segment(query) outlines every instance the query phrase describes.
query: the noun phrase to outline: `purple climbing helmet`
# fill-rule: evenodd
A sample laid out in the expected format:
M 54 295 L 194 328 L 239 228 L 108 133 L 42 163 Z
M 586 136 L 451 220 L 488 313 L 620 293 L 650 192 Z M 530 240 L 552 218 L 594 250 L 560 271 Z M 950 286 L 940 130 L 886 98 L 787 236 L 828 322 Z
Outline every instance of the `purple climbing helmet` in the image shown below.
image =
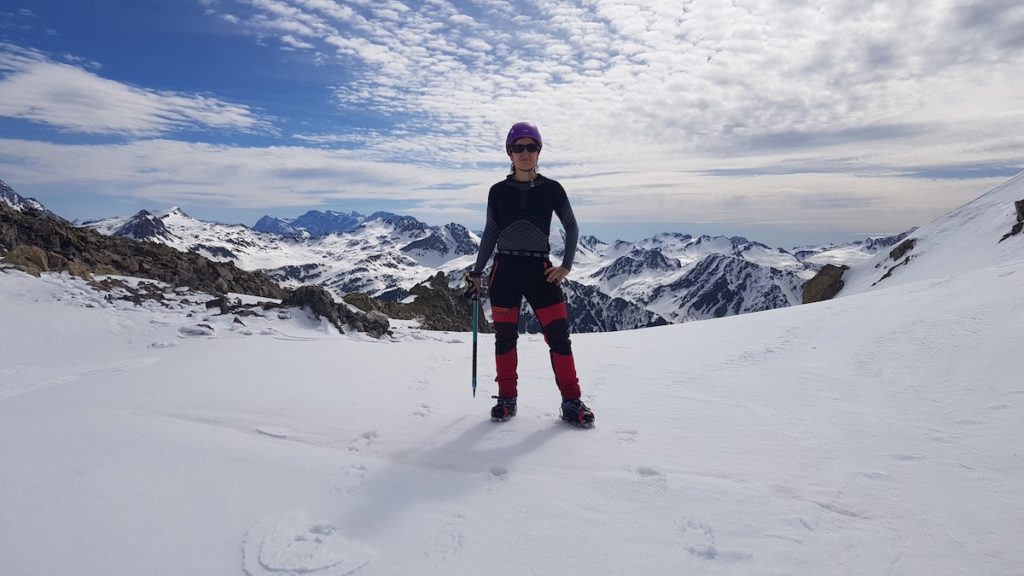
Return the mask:
M 543 142 L 539 130 L 534 124 L 527 122 L 518 122 L 513 125 L 508 133 L 506 140 L 506 150 L 510 155 L 510 146 L 517 140 L 521 138 L 530 138 L 536 141 L 539 147 L 543 148 Z

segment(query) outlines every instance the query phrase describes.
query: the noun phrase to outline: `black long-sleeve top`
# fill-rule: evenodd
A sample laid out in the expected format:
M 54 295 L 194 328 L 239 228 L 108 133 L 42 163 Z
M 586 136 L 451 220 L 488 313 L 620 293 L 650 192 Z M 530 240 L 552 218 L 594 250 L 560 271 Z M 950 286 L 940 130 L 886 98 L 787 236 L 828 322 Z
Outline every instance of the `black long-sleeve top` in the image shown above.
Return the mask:
M 516 181 L 510 176 L 490 188 L 487 207 L 487 219 L 473 273 L 481 275 L 494 249 L 549 253 L 551 248 L 549 242 L 552 214 L 557 215 L 566 233 L 565 246 L 561 267 L 571 269 L 576 250 L 579 232 L 577 224 L 565 190 L 558 182 L 538 174 L 532 183 Z

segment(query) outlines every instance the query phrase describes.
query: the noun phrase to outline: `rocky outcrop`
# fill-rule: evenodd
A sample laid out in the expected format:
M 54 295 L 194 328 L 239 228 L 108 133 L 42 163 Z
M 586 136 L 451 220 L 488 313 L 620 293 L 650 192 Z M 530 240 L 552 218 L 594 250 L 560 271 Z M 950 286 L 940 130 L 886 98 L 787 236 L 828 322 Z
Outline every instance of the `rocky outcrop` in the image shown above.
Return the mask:
M 347 327 L 379 339 L 390 331 L 389 319 L 379 312 L 359 312 L 335 303 L 329 293 L 321 286 L 305 286 L 290 293 L 261 273 L 241 270 L 232 262 L 214 262 L 198 254 L 180 252 L 166 245 L 101 234 L 91 229 L 76 227 L 65 221 L 29 207 L 18 211 L 4 203 L 0 208 L 0 255 L 5 262 L 36 276 L 44 272 L 65 272 L 91 280 L 93 275 L 120 275 L 152 279 L 177 287 L 187 287 L 195 291 L 222 295 L 206 303 L 208 309 L 218 309 L 222 314 L 251 315 L 277 308 L 298 307 L 309 309 L 316 316 L 326 318 L 343 333 Z M 140 305 L 144 300 L 162 300 L 162 290 L 131 286 L 119 280 L 109 278 L 93 283 L 95 288 L 106 291 L 117 289 L 127 294 L 121 298 Z M 283 301 L 244 305 L 236 299 L 227 299 L 226 293 L 248 294 Z
M 891 260 L 896 261 L 900 260 L 900 259 L 914 248 L 916 244 L 916 239 L 907 239 L 898 245 L 890 252 L 889 256 Z
M 1014 203 L 1016 214 L 1016 224 L 1011 229 L 1011 231 L 1004 235 L 998 242 L 1001 242 L 1012 236 L 1020 234 L 1024 228 L 1024 199 L 1013 202 Z
M 837 295 L 844 286 L 843 275 L 849 266 L 837 266 L 830 264 L 826 264 L 813 278 L 804 284 L 802 296 L 802 303 L 807 304 L 831 299 Z
M 91 230 L 78 228 L 63 220 L 47 216 L 45 212 L 28 208 L 19 212 L 4 204 L 0 206 L 0 254 L 5 261 L 34 274 L 49 271 L 66 271 L 74 275 L 87 278 L 94 274 L 111 274 L 149 278 L 177 286 L 186 286 L 195 290 L 213 293 L 234 292 L 278 299 L 284 298 L 286 291 L 261 273 L 240 270 L 232 263 L 213 262 L 197 254 L 183 253 L 164 245 L 99 234 Z
M 448 287 L 448 278 L 439 271 L 435 276 L 411 288 L 409 293 L 416 298 L 410 303 L 390 302 L 372 298 L 364 294 L 351 293 L 344 297 L 345 302 L 363 311 L 377 311 L 389 317 L 397 319 L 419 320 L 421 328 L 428 330 L 456 331 L 467 332 L 472 330 L 472 302 L 464 297 L 462 291 Z M 494 330 L 481 313 L 478 318 L 479 323 L 478 332 L 490 333 Z
M 306 309 L 319 318 L 325 318 L 341 332 L 345 334 L 345 327 L 347 326 L 376 338 L 380 338 L 389 332 L 390 328 L 388 317 L 378 311 L 372 310 L 365 312 L 353 312 L 346 305 L 335 303 L 330 293 L 321 286 L 307 285 L 297 289 L 286 297 L 282 302 L 282 306 L 292 306 Z
M 895 270 L 910 263 L 914 259 L 914 254 L 909 254 L 916 246 L 917 238 L 910 238 L 905 240 L 895 247 L 889 254 L 889 260 L 897 263 L 890 266 L 882 276 L 871 285 L 874 286 L 892 276 Z M 878 268 L 882 266 L 885 262 L 881 262 L 875 266 Z
M 307 285 L 297 289 L 290 294 L 282 301 L 282 305 L 309 309 L 316 317 L 323 317 L 339 328 L 344 325 L 344 310 L 340 310 L 328 291 L 319 286 Z
M 83 265 L 69 260 L 59 255 L 48 252 L 36 246 L 18 245 L 4 256 L 3 261 L 37 277 L 44 271 L 66 271 L 75 276 L 82 277 L 89 277 L 90 271 Z

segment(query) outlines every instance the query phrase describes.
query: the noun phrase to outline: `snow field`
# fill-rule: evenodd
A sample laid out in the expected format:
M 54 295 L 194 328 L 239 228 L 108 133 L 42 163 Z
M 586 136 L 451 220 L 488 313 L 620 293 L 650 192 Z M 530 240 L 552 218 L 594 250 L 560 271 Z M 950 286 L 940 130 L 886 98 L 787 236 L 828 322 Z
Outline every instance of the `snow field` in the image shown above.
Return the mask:
M 129 308 L 109 303 L 66 276 L 30 277 L 6 270 L 0 277 L 0 574 L 165 574 L 335 575 L 432 574 L 790 574 L 1011 575 L 1024 564 L 1016 536 L 1024 530 L 1024 391 L 1020 328 L 1024 323 L 1024 261 L 1013 261 L 812 305 L 662 328 L 572 337 L 585 398 L 598 415 L 595 430 L 576 430 L 557 421 L 558 398 L 541 336 L 520 338 L 520 414 L 505 425 L 487 419 L 494 387 L 490 336 L 480 338 L 480 387 L 475 400 L 470 393 L 470 336 L 399 328 L 391 342 L 338 334 L 304 317 L 248 319 L 245 328 L 186 303 L 178 310 Z M 188 329 L 202 323 L 211 328 L 198 336 Z

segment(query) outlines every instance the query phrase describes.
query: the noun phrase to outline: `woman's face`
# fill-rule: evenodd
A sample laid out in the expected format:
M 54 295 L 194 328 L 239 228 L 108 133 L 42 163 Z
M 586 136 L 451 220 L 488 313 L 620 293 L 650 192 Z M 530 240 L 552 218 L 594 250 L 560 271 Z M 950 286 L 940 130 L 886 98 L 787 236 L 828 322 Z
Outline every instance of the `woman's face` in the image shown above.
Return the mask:
M 520 171 L 530 171 L 536 168 L 539 157 L 539 150 L 532 152 L 528 151 L 516 152 L 514 149 L 511 153 L 513 163 L 516 169 Z M 514 140 L 513 145 L 537 145 L 536 141 L 531 138 L 525 137 Z

